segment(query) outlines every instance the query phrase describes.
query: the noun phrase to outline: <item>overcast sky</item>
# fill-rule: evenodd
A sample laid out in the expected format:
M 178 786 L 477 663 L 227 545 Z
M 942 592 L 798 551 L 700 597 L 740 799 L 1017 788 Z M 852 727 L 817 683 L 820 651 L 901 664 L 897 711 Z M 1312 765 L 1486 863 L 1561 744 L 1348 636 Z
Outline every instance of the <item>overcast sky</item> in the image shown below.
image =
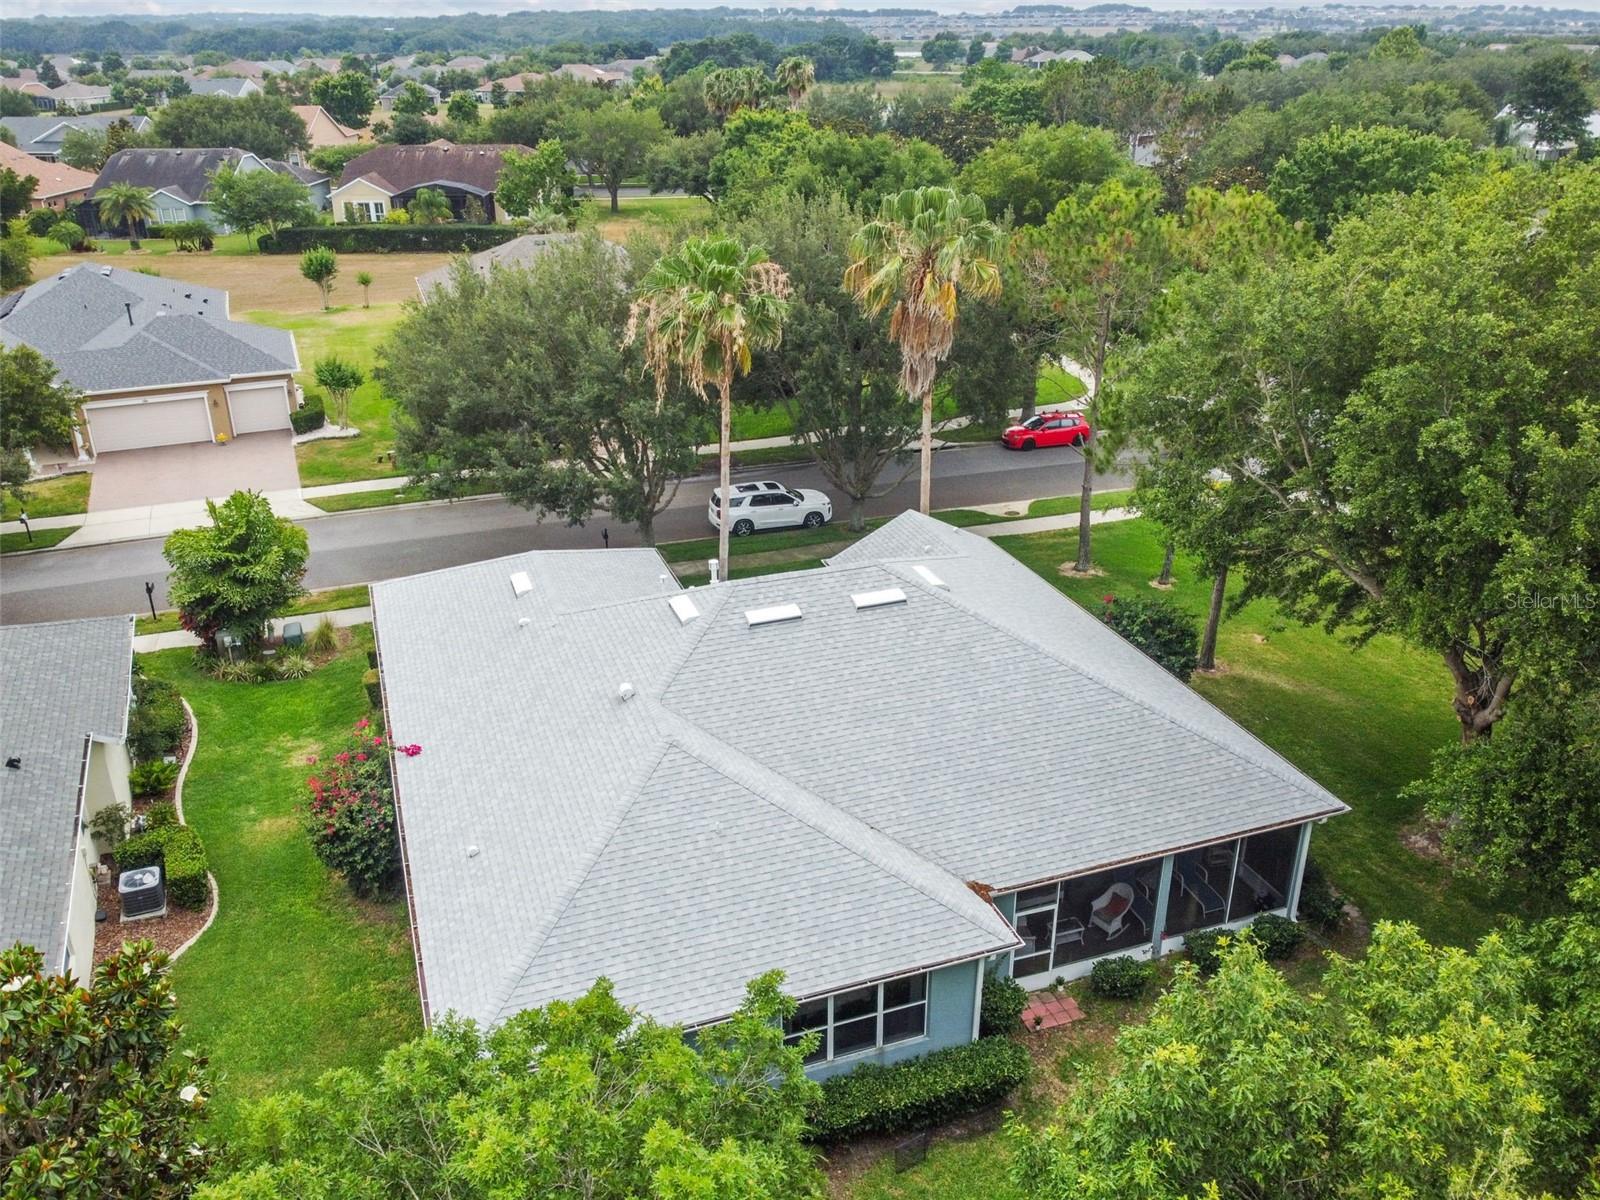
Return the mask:
M 377 5 L 356 0 L 240 0 L 223 6 L 212 0 L 6 0 L 0 9 L 7 17 L 35 16 L 179 15 L 199 12 L 294 13 L 376 15 Z M 664 4 L 659 0 L 644 0 L 636 3 L 629 0 L 464 0 L 460 3 L 437 0 L 384 0 L 380 11 L 398 16 L 419 17 L 471 12 L 491 14 L 531 10 L 564 11 L 601 9 L 614 11 L 641 8 L 702 8 L 738 0 L 706 0 Z M 1162 10 L 1187 9 L 1232 9 L 1266 7 L 1312 7 L 1294 0 L 1258 0 L 1132 0 L 1147 7 Z M 914 7 L 950 12 L 987 12 L 1005 9 L 1022 0 L 899 0 L 894 7 Z M 1600 0 L 1566 0 L 1554 7 L 1600 12 Z M 833 3 L 828 0 L 806 0 L 818 9 L 837 7 L 867 8 L 867 0 Z

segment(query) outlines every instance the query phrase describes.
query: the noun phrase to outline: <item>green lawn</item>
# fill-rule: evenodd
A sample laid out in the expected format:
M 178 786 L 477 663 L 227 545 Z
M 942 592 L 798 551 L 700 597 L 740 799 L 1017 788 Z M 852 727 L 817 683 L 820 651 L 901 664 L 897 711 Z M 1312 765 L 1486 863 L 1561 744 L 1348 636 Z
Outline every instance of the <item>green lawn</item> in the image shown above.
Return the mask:
M 359 584 L 311 592 L 286 608 L 280 616 L 289 617 L 346 609 L 364 607 L 370 603 L 370 595 L 367 585 Z M 154 621 L 147 616 L 138 618 L 135 633 L 141 635 L 175 631 L 181 628 L 176 611 L 171 610 L 161 613 Z
M 358 493 L 349 493 L 310 499 L 309 503 L 326 512 L 339 512 L 417 503 L 431 498 L 419 487 L 403 486 L 397 488 Z M 495 485 L 484 484 L 468 490 L 466 496 L 480 496 L 493 494 L 496 490 Z
M 86 513 L 91 477 L 88 472 L 76 472 L 26 484 L 27 501 L 26 510 L 32 519 Z M 0 500 L 0 520 L 15 521 L 24 507 L 7 491 Z
M 198 674 L 191 650 L 173 650 L 140 658 L 148 674 L 174 681 L 196 712 L 200 740 L 184 789 L 185 817 L 203 839 L 220 895 L 215 923 L 171 969 L 187 1043 L 208 1054 L 217 1082 L 212 1125 L 224 1137 L 243 1102 L 277 1089 L 303 1087 L 332 1067 L 373 1068 L 385 1051 L 421 1031 L 404 900 L 359 903 L 317 862 L 301 829 L 296 811 L 310 768 L 306 757 L 340 736 L 368 708 L 361 684 L 370 633 L 364 629 L 349 650 L 304 681 L 255 685 L 217 682 Z
M 171 239 L 143 239 L 137 252 L 132 251 L 130 242 L 125 239 L 93 238 L 94 253 L 112 256 L 129 255 L 163 256 L 175 253 L 197 253 L 178 251 Z M 224 256 L 252 255 L 257 252 L 251 236 L 241 233 L 214 235 L 214 249 L 209 253 Z M 36 237 L 32 238 L 34 256 L 43 257 L 69 253 L 69 249 L 47 238 Z
M 66 528 L 34 529 L 31 542 L 25 532 L 19 532 L 0 534 L 0 554 L 4 554 L 53 548 L 77 530 L 75 526 Z
M 997 523 L 1005 523 L 1044 517 L 1076 514 L 1080 508 L 1080 496 L 1074 495 L 1036 499 L 1029 503 L 1026 510 L 1015 515 L 1004 514 L 1000 515 L 969 509 L 942 510 L 933 514 L 936 518 L 959 527 Z M 1091 511 L 1105 511 L 1127 505 L 1132 495 L 1131 489 L 1096 491 L 1091 499 Z
M 1425 772 L 1430 752 L 1457 737 L 1446 671 L 1434 658 L 1394 638 L 1379 638 L 1358 651 L 1318 628 L 1307 628 L 1282 618 L 1274 605 L 1258 601 L 1223 623 L 1219 638 L 1220 673 L 1193 681 L 1202 694 L 1351 805 L 1352 813 L 1331 819 L 1313 835 L 1313 853 L 1368 917 L 1411 920 L 1434 942 L 1468 943 L 1488 930 L 1501 911 L 1482 887 L 1453 876 L 1439 861 L 1417 855 L 1400 843 L 1400 831 L 1420 814 L 1397 797 L 1399 789 Z M 1075 555 L 1076 531 L 1000 538 L 997 543 L 1096 613 L 1105 594 L 1151 595 L 1147 582 L 1158 574 L 1164 547 L 1157 527 L 1143 520 L 1132 520 L 1096 527 L 1093 557 L 1105 576 L 1070 580 L 1058 572 Z M 1211 585 L 1180 555 L 1170 598 L 1202 620 Z
M 671 229 L 686 223 L 709 217 L 712 211 L 709 203 L 700 197 L 669 197 L 621 198 L 617 213 L 610 212 L 609 197 L 603 195 L 584 206 L 579 222 L 586 228 L 592 221 L 594 228 L 601 236 L 614 241 L 624 242 L 636 230 L 649 227 Z
M 317 359 L 335 354 L 367 370 L 369 379 L 352 394 L 350 405 L 351 422 L 363 432 L 360 437 L 312 442 L 295 448 L 303 487 L 392 476 L 396 467 L 385 457 L 393 450 L 394 436 L 390 403 L 370 374 L 377 360 L 377 347 L 403 315 L 402 305 L 392 304 L 363 308 L 359 306 L 336 307 L 326 312 L 294 313 L 259 311 L 242 314 L 245 319 L 294 332 L 303 369 L 298 379 L 308 398 L 320 392 L 312 375 Z

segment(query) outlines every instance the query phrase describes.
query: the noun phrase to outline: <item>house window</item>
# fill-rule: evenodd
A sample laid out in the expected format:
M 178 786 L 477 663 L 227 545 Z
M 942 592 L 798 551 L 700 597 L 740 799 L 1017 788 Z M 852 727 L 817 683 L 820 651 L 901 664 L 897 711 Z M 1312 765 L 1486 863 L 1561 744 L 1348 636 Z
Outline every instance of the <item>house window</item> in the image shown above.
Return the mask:
M 187 214 L 183 209 L 162 207 L 157 208 L 157 217 L 159 222 L 165 224 L 181 223 L 187 220 Z
M 929 974 L 922 973 L 802 1001 L 794 1015 L 785 1022 L 785 1043 L 794 1044 L 812 1030 L 821 1034 L 818 1046 L 805 1058 L 807 1065 L 828 1062 L 926 1035 Z
M 375 223 L 384 220 L 386 211 L 384 202 L 379 201 L 363 202 L 357 202 L 357 206 L 362 212 L 365 220 L 370 223 Z

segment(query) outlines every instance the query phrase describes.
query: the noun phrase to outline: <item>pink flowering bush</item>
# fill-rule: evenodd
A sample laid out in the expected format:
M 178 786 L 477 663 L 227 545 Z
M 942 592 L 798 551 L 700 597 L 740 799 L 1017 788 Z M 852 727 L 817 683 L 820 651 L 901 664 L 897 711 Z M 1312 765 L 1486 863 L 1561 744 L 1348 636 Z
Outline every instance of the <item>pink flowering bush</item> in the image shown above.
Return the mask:
M 372 732 L 369 721 L 363 717 L 334 751 L 308 760 L 317 770 L 307 781 L 309 797 L 303 811 L 304 827 L 320 860 L 332 870 L 342 873 L 352 890 L 363 896 L 379 895 L 394 878 L 399 860 L 395 813 L 389 763 L 389 742 L 384 734 Z M 418 745 L 394 746 L 410 758 L 422 752 Z

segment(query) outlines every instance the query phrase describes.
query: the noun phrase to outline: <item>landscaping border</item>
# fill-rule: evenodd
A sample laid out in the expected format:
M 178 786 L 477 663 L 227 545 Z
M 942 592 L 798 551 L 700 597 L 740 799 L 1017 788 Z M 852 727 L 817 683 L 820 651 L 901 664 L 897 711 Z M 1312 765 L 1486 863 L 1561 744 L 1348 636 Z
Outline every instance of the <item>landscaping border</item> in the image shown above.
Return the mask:
M 187 825 L 183 808 L 183 787 L 198 744 L 199 732 L 197 719 L 187 700 L 180 695 L 180 701 L 190 728 L 189 744 L 174 787 L 174 804 L 180 824 Z M 201 927 L 185 942 L 170 954 L 168 962 L 175 961 L 188 949 L 210 928 L 220 907 L 220 895 L 214 875 L 208 868 L 207 879 L 211 897 L 210 911 Z

